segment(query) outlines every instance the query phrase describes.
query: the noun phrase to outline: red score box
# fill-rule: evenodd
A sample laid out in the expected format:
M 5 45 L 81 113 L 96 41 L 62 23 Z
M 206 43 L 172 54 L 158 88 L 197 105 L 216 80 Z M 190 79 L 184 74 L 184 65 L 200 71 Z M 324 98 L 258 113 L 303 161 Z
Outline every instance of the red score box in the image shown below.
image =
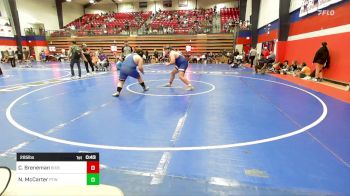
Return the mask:
M 90 173 L 99 173 L 99 161 L 87 161 L 87 171 L 88 175 Z

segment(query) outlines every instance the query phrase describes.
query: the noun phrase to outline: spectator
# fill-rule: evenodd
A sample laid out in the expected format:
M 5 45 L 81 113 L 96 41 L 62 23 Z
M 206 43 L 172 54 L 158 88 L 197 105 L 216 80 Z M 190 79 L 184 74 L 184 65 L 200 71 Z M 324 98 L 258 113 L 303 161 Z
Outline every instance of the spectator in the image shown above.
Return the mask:
M 214 55 L 211 51 L 208 55 L 208 63 L 212 63 L 215 62 Z
M 99 59 L 98 63 L 100 70 L 108 70 L 109 64 L 108 56 L 106 54 L 105 55 L 103 50 L 102 50 L 101 50 L 99 55 L 98 58 Z
M 153 55 L 156 60 L 156 62 L 158 62 L 159 54 L 157 50 L 155 48 L 153 54 Z
M 283 73 L 282 70 L 283 69 L 288 67 L 288 62 L 286 59 L 283 63 L 280 62 L 276 62 L 276 63 L 272 65 L 272 71 L 275 73 Z
M 49 61 L 50 51 L 46 48 L 44 51 L 46 61 Z
M 90 65 L 92 72 L 93 75 L 95 73 L 94 66 L 92 62 L 92 60 L 89 49 L 88 49 L 86 44 L 83 44 L 82 47 L 82 52 L 86 60 L 87 61 L 84 61 L 85 66 L 88 76 L 90 72 L 89 69 L 89 65 Z
M 255 56 L 256 58 L 257 52 L 255 47 L 252 47 L 249 53 L 249 59 L 251 66 L 252 67 L 253 67 Z
M 65 56 L 64 52 L 60 52 L 62 53 L 58 53 L 56 57 L 57 57 L 57 61 L 62 62 L 64 62 L 66 58 L 66 54 Z
M 288 62 L 286 59 L 283 65 L 282 70 L 281 69 L 280 73 L 285 75 L 288 74 L 292 74 L 294 71 L 294 67 L 293 69 L 292 64 L 288 64 Z
M 240 54 L 237 48 L 233 54 L 234 58 L 235 57 Z
M 266 62 L 267 64 L 271 64 L 271 63 L 275 62 L 276 55 L 275 54 L 272 50 L 271 52 L 267 57 L 267 61 Z
M 7 50 L 3 51 L 2 57 L 2 61 L 6 63 L 9 61 L 9 52 L 10 51 Z
M 44 50 L 41 50 L 40 54 L 39 52 L 40 58 L 41 61 L 46 61 L 46 56 Z
M 24 61 L 25 60 L 29 60 L 29 50 L 28 50 L 25 48 L 23 48 Z
M 146 59 L 145 63 L 149 63 L 149 54 L 147 49 L 145 52 L 145 55 Z
M 292 69 L 292 71 L 296 71 L 298 69 L 298 65 L 296 60 L 293 60 L 291 65 Z
M 23 59 L 23 53 L 18 46 L 17 49 L 15 53 L 17 57 L 19 63 L 22 63 Z
M 98 58 L 97 54 L 96 56 L 96 51 L 95 53 L 90 54 L 93 56 L 91 56 L 93 65 L 94 65 L 95 69 L 97 68 Z
M 323 79 L 323 68 L 325 67 L 329 67 L 329 59 L 330 61 L 329 51 L 327 47 L 327 42 L 322 42 L 322 46 L 321 47 L 316 53 L 314 57 L 313 62 L 314 63 L 316 68 L 315 77 L 315 81 L 321 82 Z
M 274 53 L 272 51 L 266 58 L 262 53 L 262 55 L 257 66 L 255 67 L 257 67 L 265 72 L 265 70 L 269 68 L 272 69 L 272 63 L 276 62 L 275 61 L 275 57 L 276 57 Z M 256 68 L 256 72 L 257 74 L 257 70 Z M 265 54 L 267 54 L 266 52 Z
M 13 50 L 11 49 L 13 48 L 9 48 L 8 53 L 8 59 L 10 62 L 12 67 L 16 67 L 15 56 L 15 54 Z
M 310 77 L 311 71 L 310 67 L 307 66 L 305 62 L 303 62 L 301 66 L 301 70 L 296 72 L 296 76 L 302 78 Z
M 256 64 L 255 67 L 255 73 L 260 73 L 265 74 L 265 73 L 267 69 L 267 59 L 265 58 L 264 57 L 262 53 L 259 60 L 258 59 Z
M 270 55 L 270 51 L 266 48 L 268 47 L 264 47 L 264 49 L 262 53 L 263 57 L 266 58 Z

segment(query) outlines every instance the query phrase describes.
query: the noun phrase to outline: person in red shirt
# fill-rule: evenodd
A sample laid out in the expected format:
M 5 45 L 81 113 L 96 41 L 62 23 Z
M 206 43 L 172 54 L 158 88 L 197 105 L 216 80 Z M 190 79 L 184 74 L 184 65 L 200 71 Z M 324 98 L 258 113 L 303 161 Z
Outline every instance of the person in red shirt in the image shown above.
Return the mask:
M 269 49 L 268 51 L 267 47 L 264 47 L 264 49 L 262 53 L 265 58 L 267 58 L 270 54 Z

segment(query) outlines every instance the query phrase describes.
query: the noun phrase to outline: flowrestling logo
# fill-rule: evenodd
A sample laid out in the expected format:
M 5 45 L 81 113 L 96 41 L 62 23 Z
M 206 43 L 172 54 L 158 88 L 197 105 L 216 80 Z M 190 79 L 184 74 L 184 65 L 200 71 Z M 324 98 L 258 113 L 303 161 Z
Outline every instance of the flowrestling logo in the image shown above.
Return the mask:
M 344 0 L 303 0 L 300 10 L 299 17 L 302 17 L 315 12 L 317 11 L 318 13 L 318 15 L 331 15 L 331 16 L 335 14 L 334 10 L 331 10 L 323 9 L 333 4 L 343 1 Z
M 335 14 L 335 10 L 317 10 L 318 14 L 318 16 L 334 16 Z

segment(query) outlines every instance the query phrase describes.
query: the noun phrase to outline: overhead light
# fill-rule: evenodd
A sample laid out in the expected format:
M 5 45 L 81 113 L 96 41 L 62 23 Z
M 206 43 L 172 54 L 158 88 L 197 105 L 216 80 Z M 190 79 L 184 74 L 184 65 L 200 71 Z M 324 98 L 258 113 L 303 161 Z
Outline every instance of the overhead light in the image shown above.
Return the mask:
M 93 0 L 89 0 L 89 4 L 90 3 L 92 4 L 96 2 Z
M 66 0 L 66 2 L 71 2 L 73 0 Z

